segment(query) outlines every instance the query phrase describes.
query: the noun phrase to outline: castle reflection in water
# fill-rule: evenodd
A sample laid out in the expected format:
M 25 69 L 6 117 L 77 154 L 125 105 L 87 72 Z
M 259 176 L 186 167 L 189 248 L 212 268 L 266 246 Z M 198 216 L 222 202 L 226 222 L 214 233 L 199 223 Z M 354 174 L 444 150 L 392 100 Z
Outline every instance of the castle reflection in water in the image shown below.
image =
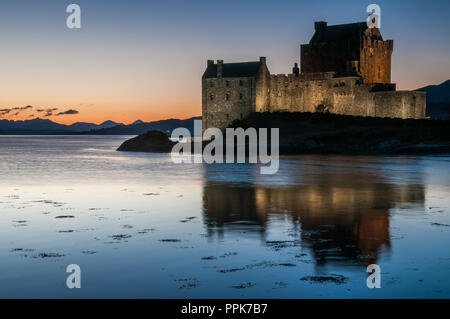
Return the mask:
M 317 266 L 324 265 L 328 263 L 365 264 L 375 263 L 383 251 L 388 252 L 391 246 L 390 225 L 391 209 L 415 206 L 423 209 L 425 194 L 423 184 L 413 180 L 413 184 L 395 183 L 383 176 L 377 176 L 377 170 L 365 169 L 316 169 L 312 171 L 289 174 L 287 184 L 279 183 L 272 185 L 255 182 L 245 183 L 214 178 L 218 175 L 216 168 L 205 167 L 205 180 L 203 192 L 203 211 L 209 237 L 222 237 L 228 235 L 251 236 L 256 234 L 267 244 L 267 234 L 271 228 L 282 223 L 288 223 L 292 240 L 300 243 L 299 247 L 309 249 Z M 386 174 L 382 169 L 379 173 Z

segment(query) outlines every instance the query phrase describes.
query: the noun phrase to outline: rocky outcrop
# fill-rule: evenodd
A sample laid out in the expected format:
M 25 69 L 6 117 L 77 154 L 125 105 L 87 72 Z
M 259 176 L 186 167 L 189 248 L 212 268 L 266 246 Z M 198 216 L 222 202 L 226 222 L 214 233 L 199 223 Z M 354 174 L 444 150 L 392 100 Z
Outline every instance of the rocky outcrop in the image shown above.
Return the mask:
M 140 152 L 161 153 L 167 153 L 171 152 L 172 148 L 175 144 L 175 142 L 172 142 L 166 134 L 162 132 L 158 131 L 150 131 L 140 135 L 124 142 L 117 150 L 118 151 Z

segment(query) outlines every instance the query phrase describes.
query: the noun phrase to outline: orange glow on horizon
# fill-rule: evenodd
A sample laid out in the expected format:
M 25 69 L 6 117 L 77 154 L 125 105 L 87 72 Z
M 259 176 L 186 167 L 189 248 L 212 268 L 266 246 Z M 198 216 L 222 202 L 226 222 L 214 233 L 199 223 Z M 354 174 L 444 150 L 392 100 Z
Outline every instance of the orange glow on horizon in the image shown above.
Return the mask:
M 84 115 L 82 111 L 77 114 L 71 115 L 49 116 L 45 116 L 33 113 L 33 111 L 22 112 L 18 115 L 14 116 L 0 116 L 0 120 L 8 120 L 21 121 L 39 118 L 39 119 L 50 120 L 56 123 L 68 125 L 78 122 L 84 122 L 96 124 L 100 124 L 108 120 L 125 124 L 130 124 L 138 120 L 142 120 L 144 122 L 150 122 L 171 119 L 187 119 L 193 117 L 201 116 L 201 108 L 200 106 L 198 112 L 193 111 L 179 112 L 170 112 L 166 109 L 165 111 L 161 110 L 150 109 L 147 111 L 130 113 L 126 114 L 119 111 L 104 112 L 95 112 L 98 113 L 88 116 Z

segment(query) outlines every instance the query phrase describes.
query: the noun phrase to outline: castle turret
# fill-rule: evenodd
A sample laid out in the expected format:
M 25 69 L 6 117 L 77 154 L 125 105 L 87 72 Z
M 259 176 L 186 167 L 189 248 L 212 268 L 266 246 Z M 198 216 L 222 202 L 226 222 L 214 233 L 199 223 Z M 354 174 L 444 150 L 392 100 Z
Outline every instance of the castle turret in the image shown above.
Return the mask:
M 217 78 L 222 78 L 223 74 L 223 60 L 218 60 L 217 63 Z
M 298 66 L 298 63 L 295 63 L 293 69 L 292 68 L 292 72 L 295 76 L 299 76 L 300 70 Z
M 319 21 L 314 23 L 315 27 L 315 31 L 322 31 L 326 29 L 327 27 L 327 22 L 323 21 Z

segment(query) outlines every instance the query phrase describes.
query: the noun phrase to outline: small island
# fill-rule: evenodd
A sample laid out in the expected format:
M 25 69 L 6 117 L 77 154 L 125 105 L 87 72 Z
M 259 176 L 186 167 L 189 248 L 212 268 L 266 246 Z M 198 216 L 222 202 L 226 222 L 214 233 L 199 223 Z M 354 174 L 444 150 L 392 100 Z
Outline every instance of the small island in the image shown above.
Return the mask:
M 121 144 L 117 151 L 141 152 L 158 153 L 167 153 L 171 152 L 172 147 L 177 143 L 172 142 L 166 134 L 160 131 L 149 131 L 149 132 L 139 135 L 138 136 L 128 140 Z

